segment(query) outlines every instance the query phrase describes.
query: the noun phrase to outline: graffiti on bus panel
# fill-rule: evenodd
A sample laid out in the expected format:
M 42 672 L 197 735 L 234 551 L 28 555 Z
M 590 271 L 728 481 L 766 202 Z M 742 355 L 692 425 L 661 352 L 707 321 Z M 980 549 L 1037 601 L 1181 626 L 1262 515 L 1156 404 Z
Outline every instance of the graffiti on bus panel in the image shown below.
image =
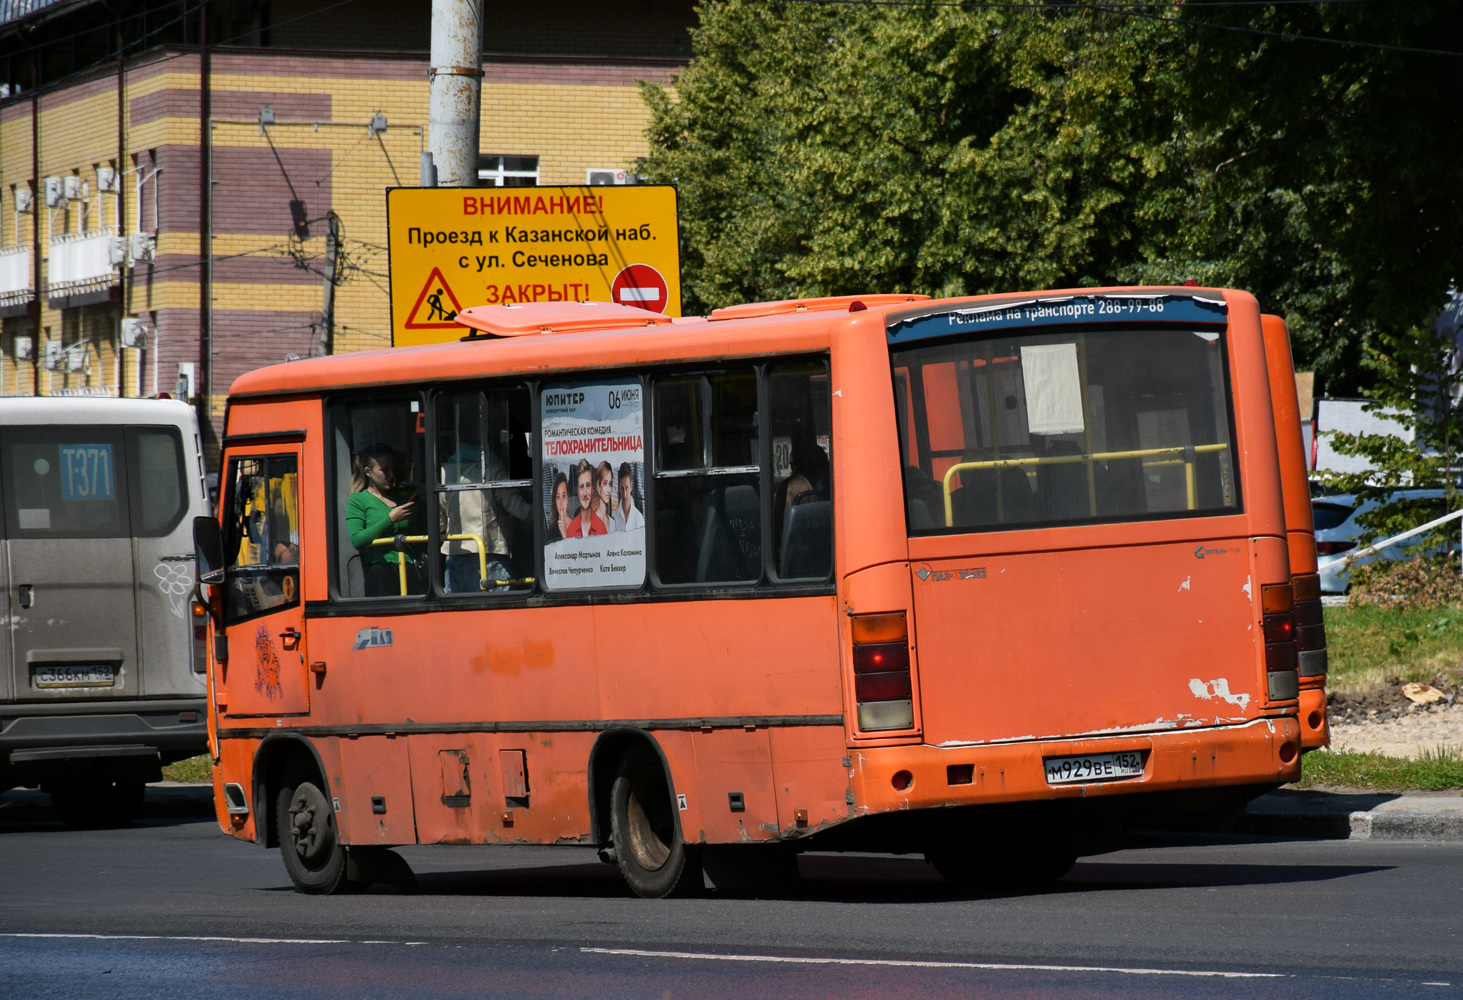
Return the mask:
M 637 382 L 623 383 L 579 383 L 547 386 L 541 396 L 543 459 L 542 507 L 546 521 L 545 586 L 550 590 L 639 586 L 645 578 L 644 463 L 642 388 Z

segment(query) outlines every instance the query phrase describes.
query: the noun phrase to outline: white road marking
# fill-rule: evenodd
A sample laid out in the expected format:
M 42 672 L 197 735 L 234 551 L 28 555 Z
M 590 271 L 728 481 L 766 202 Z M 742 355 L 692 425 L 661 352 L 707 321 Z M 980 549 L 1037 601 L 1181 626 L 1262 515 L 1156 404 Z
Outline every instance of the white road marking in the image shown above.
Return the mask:
M 402 941 L 368 940 L 354 941 L 346 939 L 299 939 L 214 936 L 148 935 L 128 935 L 73 933 L 0 933 L 2 938 L 138 941 L 212 942 L 248 944 L 286 944 L 309 945 L 354 944 L 397 944 L 405 946 L 418 946 L 428 943 L 419 941 Z
M 1033 971 L 1111 973 L 1135 975 L 1176 976 L 1247 979 L 1270 978 L 1287 978 L 1283 973 L 1237 972 L 1210 970 L 1181 970 L 1141 968 L 943 961 L 857 959 L 826 957 L 799 957 L 680 952 L 581 947 L 580 952 L 587 953 L 639 957 L 651 957 L 698 960 L 795 964 L 968 969 L 1007 971 Z

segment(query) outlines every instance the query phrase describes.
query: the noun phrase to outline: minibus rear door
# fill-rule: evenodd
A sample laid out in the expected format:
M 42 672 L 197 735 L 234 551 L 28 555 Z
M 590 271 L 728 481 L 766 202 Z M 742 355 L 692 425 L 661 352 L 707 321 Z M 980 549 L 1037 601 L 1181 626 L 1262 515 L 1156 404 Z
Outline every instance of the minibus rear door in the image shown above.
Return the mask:
M 120 427 L 78 425 L 19 425 L 6 428 L 0 440 L 0 468 L 5 469 L 5 516 L 10 575 L 12 682 L 16 700 L 46 701 L 137 697 L 143 695 L 137 664 L 134 570 L 126 484 L 124 439 Z

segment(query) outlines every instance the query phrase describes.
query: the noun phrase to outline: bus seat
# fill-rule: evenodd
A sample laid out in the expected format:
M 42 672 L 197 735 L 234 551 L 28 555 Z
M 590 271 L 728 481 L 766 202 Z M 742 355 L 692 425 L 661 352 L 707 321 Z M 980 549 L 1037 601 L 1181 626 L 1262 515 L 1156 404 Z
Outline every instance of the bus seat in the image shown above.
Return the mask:
M 350 556 L 347 561 L 347 567 L 343 582 L 345 595 L 352 596 L 365 596 L 364 577 L 361 556 L 357 553 Z
M 1001 523 L 1010 524 L 1031 522 L 1038 519 L 1035 500 L 1028 475 L 1021 468 L 1005 467 L 999 470 L 1000 474 L 1001 500 L 1004 517 Z
M 909 522 L 908 526 L 912 529 L 928 529 L 936 526 L 931 516 L 928 504 L 922 499 L 910 499 L 907 516 Z
M 1039 494 L 1048 520 L 1062 520 L 1089 516 L 1089 500 L 1086 464 L 1082 463 L 1039 466 L 1037 472 Z M 1082 453 L 1081 445 L 1075 441 L 1051 440 L 1047 442 L 1047 457 L 1078 455 Z
M 760 498 L 756 487 L 748 484 L 727 487 L 724 493 L 724 505 L 727 525 L 744 561 L 751 566 L 760 565 L 761 560 L 759 527 L 761 520 Z
M 954 526 L 969 527 L 992 525 L 998 523 L 996 490 L 997 472 L 991 469 L 966 469 L 959 472 L 960 488 L 952 491 L 950 500 Z M 943 522 L 943 495 L 939 512 Z
M 826 577 L 832 570 L 832 501 L 818 501 L 795 505 L 787 509 L 783 524 L 778 573 L 784 579 Z
M 744 579 L 746 575 L 741 572 L 733 538 L 725 526 L 722 514 L 714 505 L 706 507 L 706 521 L 697 558 L 695 582 L 734 581 Z

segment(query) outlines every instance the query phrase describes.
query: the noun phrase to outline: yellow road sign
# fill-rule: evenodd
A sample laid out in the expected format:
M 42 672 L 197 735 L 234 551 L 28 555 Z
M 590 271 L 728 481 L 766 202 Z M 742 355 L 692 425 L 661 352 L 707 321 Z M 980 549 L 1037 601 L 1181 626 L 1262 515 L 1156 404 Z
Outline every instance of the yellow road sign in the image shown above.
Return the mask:
M 393 344 L 398 346 L 458 340 L 468 332 L 453 321 L 458 311 L 478 305 L 550 301 L 601 301 L 636 306 L 672 316 L 681 315 L 680 272 L 676 190 L 669 186 L 576 186 L 517 188 L 394 188 L 387 191 L 389 266 Z

